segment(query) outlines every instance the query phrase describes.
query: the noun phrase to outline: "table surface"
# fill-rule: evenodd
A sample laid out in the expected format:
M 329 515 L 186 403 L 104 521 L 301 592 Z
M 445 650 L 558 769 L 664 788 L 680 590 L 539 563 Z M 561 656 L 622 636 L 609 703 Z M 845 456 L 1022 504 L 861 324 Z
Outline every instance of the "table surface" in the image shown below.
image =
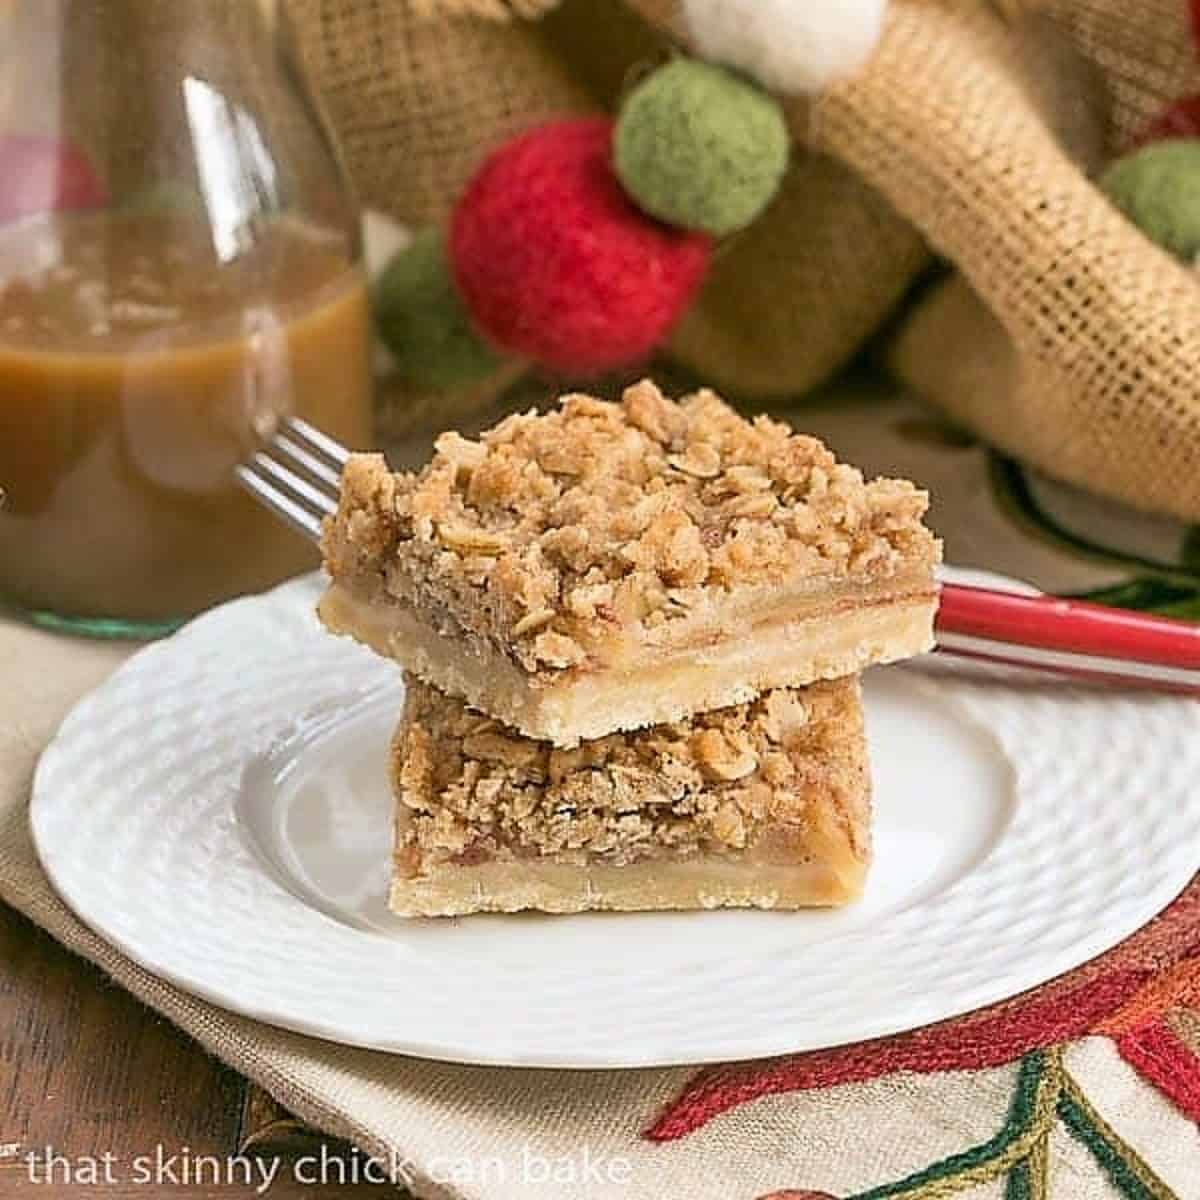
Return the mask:
M 8 907 L 0 904 L 0 1195 L 7 1200 L 83 1200 L 129 1200 L 163 1194 L 181 1200 L 253 1196 L 259 1176 L 247 1187 L 238 1168 L 224 1166 L 237 1155 L 255 1156 L 279 1169 L 267 1195 L 277 1200 L 305 1197 L 403 1197 L 399 1190 L 369 1183 L 338 1185 L 336 1167 L 326 1168 L 330 1183 L 314 1186 L 308 1182 L 321 1155 L 351 1165 L 354 1153 L 344 1143 L 319 1135 L 278 1107 L 263 1091 L 211 1057 L 185 1035 Z M 214 1165 L 199 1156 L 214 1156 L 222 1165 L 219 1184 L 213 1184 Z M 158 1187 L 139 1181 L 146 1172 L 161 1181 Z M 44 1160 L 47 1146 L 66 1163 Z M 41 1156 L 30 1168 L 29 1153 Z M 112 1156 L 105 1171 L 102 1155 Z

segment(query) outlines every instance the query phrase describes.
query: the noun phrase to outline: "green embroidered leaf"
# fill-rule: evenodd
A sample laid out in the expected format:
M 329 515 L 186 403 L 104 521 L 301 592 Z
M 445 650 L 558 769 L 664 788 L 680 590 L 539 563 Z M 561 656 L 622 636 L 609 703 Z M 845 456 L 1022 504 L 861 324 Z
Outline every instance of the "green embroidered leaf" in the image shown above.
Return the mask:
M 1186 566 L 1200 570 L 1200 526 L 1192 526 L 1185 536 L 1181 551 L 1181 562 Z
M 1005 1200 L 1048 1200 L 1049 1150 L 1050 1129 L 1046 1128 L 1034 1143 L 1028 1155 L 1010 1170 L 1006 1183 Z
M 1074 1080 L 1066 1076 L 1057 1101 L 1058 1115 L 1069 1132 L 1088 1148 L 1105 1174 L 1126 1200 L 1179 1200 L 1174 1191 L 1161 1180 L 1148 1165 L 1100 1116 Z
M 1151 576 L 1141 576 L 1116 585 L 1079 594 L 1079 598 L 1106 605 L 1172 616 L 1182 619 L 1200 620 L 1200 586 Z
M 1028 1160 L 1024 1160 L 1013 1167 L 1010 1172 L 1006 1183 L 1005 1200 L 1035 1200 L 1032 1178 Z
M 989 479 L 993 500 L 1007 518 L 1031 537 L 1076 557 L 1115 567 L 1127 567 L 1147 577 L 1159 578 L 1184 585 L 1200 583 L 1196 576 L 1200 569 L 1200 550 L 1196 540 L 1200 537 L 1194 529 L 1181 549 L 1178 561 L 1164 562 L 1099 544 L 1083 534 L 1066 527 L 1042 507 L 1031 489 L 1025 470 L 1020 463 L 993 452 L 988 459 Z
M 998 1133 L 984 1143 L 930 1165 L 904 1179 L 859 1193 L 847 1200 L 887 1200 L 894 1197 L 906 1200 L 921 1200 L 968 1188 L 998 1177 L 1027 1157 L 1052 1120 L 1061 1080 L 1059 1051 L 1053 1050 L 1031 1052 L 1022 1059 L 1007 1119 Z

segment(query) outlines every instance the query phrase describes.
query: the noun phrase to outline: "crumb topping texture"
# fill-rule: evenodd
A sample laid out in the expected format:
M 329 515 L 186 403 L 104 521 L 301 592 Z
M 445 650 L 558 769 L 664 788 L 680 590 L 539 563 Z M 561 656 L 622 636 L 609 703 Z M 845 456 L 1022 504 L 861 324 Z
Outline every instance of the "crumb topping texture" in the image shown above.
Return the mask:
M 604 628 L 653 632 L 738 589 L 812 577 L 871 580 L 935 563 L 938 544 L 922 523 L 928 496 L 906 481 L 885 478 L 866 483 L 858 470 L 837 460 L 821 442 L 763 416 L 747 421 L 707 389 L 671 402 L 650 381 L 627 388 L 620 404 L 569 394 L 553 412 L 512 415 L 474 442 L 450 431 L 438 437 L 434 459 L 418 474 L 392 475 L 379 455 L 355 455 L 344 473 L 340 509 L 326 526 L 326 563 L 335 580 L 374 574 L 395 598 L 454 623 L 454 632 L 487 639 L 530 673 L 558 672 L 585 662 L 590 637 Z
M 392 748 L 392 777 L 405 817 L 395 855 L 400 874 L 410 877 L 431 866 L 553 857 L 556 862 L 626 864 L 648 857 L 683 859 L 699 853 L 737 853 L 752 847 L 763 861 L 794 861 L 794 846 L 815 819 L 839 826 L 856 858 L 866 859 L 869 791 L 859 687 L 856 678 L 768 692 L 753 702 L 641 731 L 611 735 L 566 751 L 523 736 L 409 676 L 404 715 Z

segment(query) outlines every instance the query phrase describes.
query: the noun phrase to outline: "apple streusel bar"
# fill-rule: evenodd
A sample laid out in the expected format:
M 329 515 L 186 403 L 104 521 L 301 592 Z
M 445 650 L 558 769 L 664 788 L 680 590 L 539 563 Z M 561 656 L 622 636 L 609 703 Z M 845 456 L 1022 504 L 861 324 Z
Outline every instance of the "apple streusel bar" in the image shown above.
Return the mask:
M 403 717 L 392 747 L 392 775 L 398 803 L 391 908 L 405 916 L 463 915 L 476 912 L 701 909 L 733 906 L 784 909 L 842 904 L 860 894 L 869 858 L 870 817 L 869 782 L 858 679 L 770 691 L 749 703 L 644 730 L 614 734 L 567 750 L 523 736 L 410 676 Z
M 474 442 L 452 432 L 439 437 L 433 461 L 417 474 L 392 474 L 380 456 L 354 456 L 344 472 L 340 508 L 327 524 L 323 551 L 332 582 L 319 611 L 329 629 L 356 637 L 427 682 L 531 736 L 568 747 L 619 729 L 646 727 L 746 701 L 767 690 L 856 674 L 871 664 L 905 658 L 930 648 L 940 545 L 922 522 L 928 497 L 905 480 L 865 479 L 817 440 L 764 417 L 746 421 L 709 390 L 672 402 L 647 380 L 627 389 L 620 404 L 572 394 L 550 413 L 512 415 Z

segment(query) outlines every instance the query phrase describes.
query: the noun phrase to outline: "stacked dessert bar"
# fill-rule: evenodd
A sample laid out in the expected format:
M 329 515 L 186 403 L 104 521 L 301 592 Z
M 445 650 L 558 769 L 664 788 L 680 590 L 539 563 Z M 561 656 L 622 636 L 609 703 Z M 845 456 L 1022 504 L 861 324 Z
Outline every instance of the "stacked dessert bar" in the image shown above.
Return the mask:
M 482 911 L 797 907 L 843 903 L 860 893 L 870 855 L 870 791 L 858 673 L 872 664 L 899 660 L 930 648 L 940 546 L 922 522 L 928 498 L 905 480 L 865 479 L 815 440 L 763 417 L 747 422 L 708 390 L 672 402 L 645 380 L 614 403 L 571 394 L 549 413 L 513 415 L 475 441 L 444 433 L 429 464 L 418 474 L 393 474 L 378 455 L 354 456 L 344 472 L 340 507 L 326 527 L 324 550 L 331 584 L 319 608 L 323 622 L 403 664 L 408 692 L 391 759 L 397 807 L 392 908 L 403 915 L 457 915 Z

